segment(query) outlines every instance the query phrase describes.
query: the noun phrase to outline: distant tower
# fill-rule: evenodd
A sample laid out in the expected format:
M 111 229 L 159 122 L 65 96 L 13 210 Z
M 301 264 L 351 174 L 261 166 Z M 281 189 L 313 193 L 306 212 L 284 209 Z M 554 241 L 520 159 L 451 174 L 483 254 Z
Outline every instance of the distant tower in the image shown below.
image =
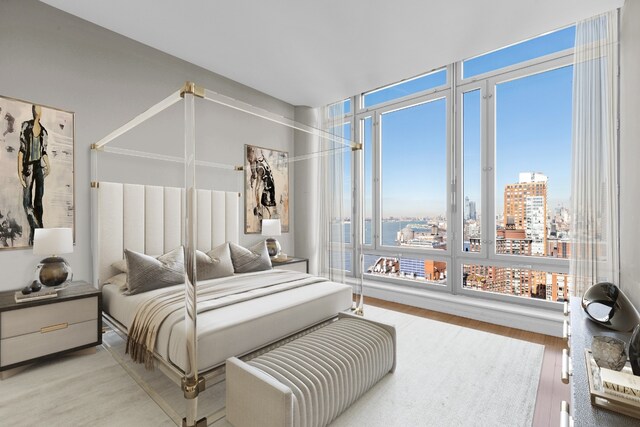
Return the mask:
M 464 203 L 464 219 L 465 221 L 470 219 L 470 201 L 468 196 L 465 196 Z
M 475 201 L 470 201 L 469 204 L 469 219 L 473 220 L 477 220 L 476 205 Z

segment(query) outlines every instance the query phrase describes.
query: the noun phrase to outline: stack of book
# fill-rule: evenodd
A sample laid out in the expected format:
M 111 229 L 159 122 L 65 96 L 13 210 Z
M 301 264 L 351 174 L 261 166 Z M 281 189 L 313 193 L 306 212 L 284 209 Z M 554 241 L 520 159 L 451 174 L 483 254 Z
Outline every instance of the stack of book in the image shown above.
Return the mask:
M 20 291 L 15 291 L 15 299 L 16 303 L 26 302 L 44 299 L 53 298 L 57 297 L 58 288 L 49 288 L 43 287 L 40 291 L 34 292 L 28 294 L 24 294 Z
M 628 373 L 616 371 L 604 368 L 600 368 L 600 374 L 603 388 L 605 393 L 608 394 L 635 402 L 640 403 L 640 377 Z

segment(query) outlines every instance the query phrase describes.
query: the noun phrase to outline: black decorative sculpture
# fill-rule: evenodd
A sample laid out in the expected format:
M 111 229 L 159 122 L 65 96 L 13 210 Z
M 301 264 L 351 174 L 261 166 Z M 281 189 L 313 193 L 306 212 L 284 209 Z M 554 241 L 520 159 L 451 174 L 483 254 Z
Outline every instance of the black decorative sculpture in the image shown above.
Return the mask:
M 629 343 L 629 357 L 628 357 L 634 375 L 640 376 L 640 324 L 637 324 L 634 329 Z
M 606 282 L 602 282 L 594 285 L 587 290 L 582 299 L 582 308 L 590 319 L 610 329 L 622 332 L 630 332 L 640 321 L 640 316 L 637 311 L 625 295 L 618 287 L 611 283 Z

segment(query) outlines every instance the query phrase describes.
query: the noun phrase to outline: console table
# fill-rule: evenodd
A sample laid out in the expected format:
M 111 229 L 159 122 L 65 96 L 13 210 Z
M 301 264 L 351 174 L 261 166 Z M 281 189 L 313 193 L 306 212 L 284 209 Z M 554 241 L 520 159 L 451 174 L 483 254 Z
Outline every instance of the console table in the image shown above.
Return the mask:
M 630 333 L 620 333 L 606 328 L 588 319 L 581 307 L 581 298 L 573 298 L 570 304 L 570 314 L 565 321 L 565 333 L 569 338 L 569 347 L 563 356 L 563 381 L 569 381 L 571 385 L 571 404 L 569 408 L 563 401 L 563 412 L 560 426 L 595 427 L 615 426 L 619 427 L 640 425 L 640 420 L 591 405 L 585 355 L 585 348 L 590 348 L 593 335 L 602 335 L 614 337 L 629 342 Z M 570 356 L 570 360 L 565 360 Z

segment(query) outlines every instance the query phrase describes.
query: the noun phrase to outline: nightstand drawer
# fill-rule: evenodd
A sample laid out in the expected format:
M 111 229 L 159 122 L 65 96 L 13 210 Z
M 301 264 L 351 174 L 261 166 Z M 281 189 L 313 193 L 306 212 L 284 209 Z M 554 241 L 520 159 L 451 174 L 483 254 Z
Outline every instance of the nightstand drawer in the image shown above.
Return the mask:
M 70 325 L 92 320 L 97 320 L 98 310 L 98 296 L 92 297 L 60 302 L 56 303 L 52 301 L 51 303 L 39 306 L 7 311 L 0 313 L 0 338 L 4 340 L 13 337 L 34 333 L 40 334 L 42 329 L 52 326 L 66 323 Z
M 47 325 L 50 328 L 44 328 L 42 333 L 40 330 L 36 332 L 4 339 L 0 340 L 0 366 L 7 366 L 24 361 L 93 343 L 98 342 L 98 319 L 93 319 L 88 321 L 72 324 L 59 323 Z

